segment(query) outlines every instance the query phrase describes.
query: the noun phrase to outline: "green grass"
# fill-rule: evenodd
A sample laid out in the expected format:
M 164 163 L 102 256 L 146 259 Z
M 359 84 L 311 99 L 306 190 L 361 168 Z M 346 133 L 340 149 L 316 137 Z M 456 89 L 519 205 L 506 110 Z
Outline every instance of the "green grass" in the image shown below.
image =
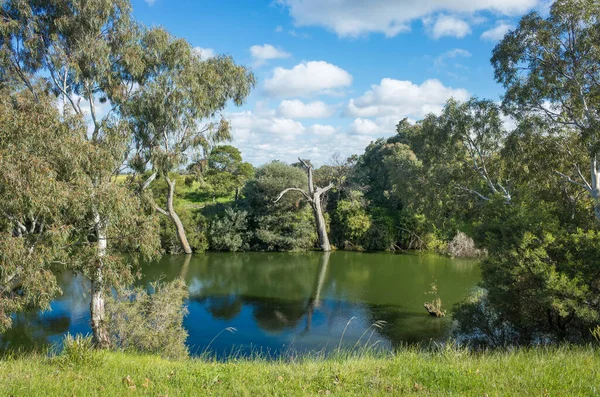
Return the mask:
M 587 396 L 600 395 L 600 350 L 589 347 L 524 349 L 507 352 L 469 353 L 463 350 L 451 349 L 435 353 L 409 349 L 399 351 L 393 355 L 369 354 L 358 355 L 346 354 L 331 358 L 316 357 L 293 360 L 268 361 L 258 358 L 220 362 L 196 359 L 170 361 L 153 356 L 126 353 L 90 352 L 88 357 L 71 359 L 61 356 L 52 358 L 36 355 L 0 359 L 0 395 L 29 396 L 39 395 L 50 396 L 118 396 L 122 395 L 183 396 L 208 395 L 237 396 L 398 395 L 421 396 Z

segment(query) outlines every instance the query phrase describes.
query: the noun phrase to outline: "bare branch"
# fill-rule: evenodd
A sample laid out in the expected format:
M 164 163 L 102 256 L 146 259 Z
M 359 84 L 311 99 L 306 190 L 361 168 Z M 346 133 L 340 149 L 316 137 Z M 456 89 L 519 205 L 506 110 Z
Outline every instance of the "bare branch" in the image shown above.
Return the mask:
M 149 187 L 150 184 L 155 180 L 157 176 L 157 172 L 155 171 L 150 177 L 146 179 L 141 188 L 141 192 L 142 191 Z
M 299 157 L 298 158 L 298 159 L 301 163 L 306 169 L 310 169 L 313 167 L 311 166 L 304 161 L 304 160 Z
M 325 193 L 334 187 L 334 185 L 335 184 L 331 183 L 329 185 L 323 188 L 317 188 L 315 194 L 319 195 Z
M 574 180 L 570 177 L 558 171 L 555 171 L 555 173 L 563 178 L 567 181 L 578 186 L 582 187 L 591 193 L 592 191 L 591 186 L 590 188 L 586 181 L 586 184 L 581 183 Z
M 170 216 L 168 212 L 157 205 L 155 205 L 155 210 L 160 213 L 168 217 Z
M 489 201 L 490 199 L 488 197 L 484 196 L 480 193 L 474 190 L 466 188 L 461 186 L 457 186 L 458 189 L 471 193 L 476 195 L 480 198 L 486 201 Z
M 297 191 L 303 194 L 304 197 L 311 202 L 312 202 L 312 198 L 303 190 L 299 188 L 295 187 L 291 187 L 293 188 L 288 188 L 281 192 L 277 199 L 273 202 L 276 203 L 284 196 L 284 195 L 290 191 Z

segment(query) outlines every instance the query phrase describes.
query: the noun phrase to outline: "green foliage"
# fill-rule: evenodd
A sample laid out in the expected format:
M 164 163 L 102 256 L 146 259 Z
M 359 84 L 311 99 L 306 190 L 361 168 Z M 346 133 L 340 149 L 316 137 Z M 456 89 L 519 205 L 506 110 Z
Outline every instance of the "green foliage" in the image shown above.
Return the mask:
M 289 251 L 304 250 L 314 247 L 316 235 L 312 211 L 300 193 L 290 192 L 283 197 L 278 202 L 274 203 L 280 192 L 290 186 L 304 186 L 307 182 L 306 172 L 297 167 L 290 166 L 280 162 L 275 161 L 257 169 L 255 179 L 249 182 L 244 188 L 245 205 L 249 214 L 249 228 L 254 231 L 253 247 L 258 250 L 281 251 Z
M 366 209 L 366 202 L 360 192 L 350 192 L 348 199 L 343 199 L 337 202 L 336 208 L 333 214 L 331 229 L 335 232 L 332 236 L 335 245 L 339 247 L 344 247 L 350 249 L 361 249 L 365 239 L 372 225 L 371 219 Z
M 494 210 L 495 215 L 479 227 L 478 234 L 489 251 L 489 255 L 481 264 L 483 281 L 481 286 L 488 291 L 488 303 L 501 323 L 508 324 L 515 334 L 514 341 L 520 343 L 563 341 L 579 342 L 589 340 L 591 336 L 588 330 L 600 323 L 600 303 L 596 297 L 600 291 L 595 263 L 600 245 L 600 235 L 597 231 L 577 229 L 570 231 L 560 227 L 556 219 L 538 203 L 534 206 L 524 204 L 508 206 L 499 203 Z
M 216 219 L 211 222 L 209 234 L 211 250 L 222 251 L 230 251 L 234 252 L 247 250 L 249 247 L 249 241 L 251 234 L 248 230 L 247 211 L 237 211 L 231 208 L 227 208 L 223 216 Z
M 189 355 L 185 343 L 187 332 L 183 327 L 183 319 L 187 312 L 184 302 L 188 297 L 188 291 L 184 281 L 180 279 L 167 283 L 155 282 L 150 285 L 151 291 L 140 288 L 119 291 L 116 297 L 111 297 L 107 303 L 107 315 L 113 348 L 156 354 L 168 358 L 183 358 Z

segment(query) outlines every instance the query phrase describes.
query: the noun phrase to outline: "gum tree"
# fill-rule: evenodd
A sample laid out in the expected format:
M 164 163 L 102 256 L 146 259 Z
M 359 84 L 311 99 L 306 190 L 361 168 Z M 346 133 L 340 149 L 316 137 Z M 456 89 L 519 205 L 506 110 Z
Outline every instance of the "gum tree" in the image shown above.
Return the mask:
M 231 140 L 229 122 L 221 117 L 219 121 L 212 121 L 231 99 L 238 106 L 242 104 L 255 83 L 253 74 L 246 68 L 235 63 L 231 57 L 223 56 L 203 60 L 187 41 L 173 37 L 163 30 L 157 29 L 148 33 L 142 41 L 146 49 L 144 59 L 145 68 L 144 77 L 127 108 L 127 114 L 133 127 L 138 150 L 140 154 L 138 167 L 141 172 L 149 163 L 154 171 L 141 188 L 147 188 L 157 176 L 164 178 L 168 186 L 165 209 L 157 205 L 156 210 L 172 220 L 184 252 L 188 254 L 192 252 L 186 236 L 184 227 L 173 206 L 176 180 L 168 174 L 185 164 L 188 157 L 199 151 L 206 151 L 216 143 Z
M 99 348 L 108 346 L 109 338 L 104 311 L 105 292 L 112 285 L 127 282 L 131 279 L 130 266 L 121 258 L 110 253 L 113 249 L 131 238 L 123 236 L 125 230 L 137 227 L 135 251 L 148 253 L 155 250 L 154 239 L 145 233 L 147 223 L 139 217 L 145 212 L 138 207 L 139 201 L 125 187 L 116 184 L 116 177 L 127 161 L 132 138 L 130 126 L 121 116 L 121 110 L 136 89 L 143 70 L 140 40 L 143 29 L 130 18 L 131 7 L 128 0 L 71 1 L 49 0 L 7 0 L 1 5 L 0 58 L 3 67 L 2 78 L 16 80 L 37 99 L 49 91 L 59 98 L 63 118 L 74 117 L 88 122 L 89 128 L 72 129 L 72 133 L 85 142 L 84 149 L 73 154 L 85 157 L 81 170 L 82 195 L 76 197 L 82 204 L 80 215 L 87 229 L 85 245 L 91 247 L 86 256 L 70 260 L 71 268 L 89 277 L 91 281 L 91 299 L 90 306 L 94 341 Z
M 544 121 L 551 129 L 567 135 L 575 131 L 588 153 L 588 165 L 584 166 L 573 158 L 570 173 L 566 174 L 554 169 L 565 180 L 586 190 L 592 199 L 596 218 L 600 220 L 600 169 L 598 163 L 600 147 L 600 2 L 593 0 L 558 0 L 551 7 L 549 16 L 545 18 L 534 12 L 523 17 L 515 30 L 506 35 L 494 50 L 492 60 L 496 80 L 506 88 L 503 104 L 505 110 L 519 119 L 534 116 Z M 568 145 L 564 143 L 565 152 L 570 153 Z

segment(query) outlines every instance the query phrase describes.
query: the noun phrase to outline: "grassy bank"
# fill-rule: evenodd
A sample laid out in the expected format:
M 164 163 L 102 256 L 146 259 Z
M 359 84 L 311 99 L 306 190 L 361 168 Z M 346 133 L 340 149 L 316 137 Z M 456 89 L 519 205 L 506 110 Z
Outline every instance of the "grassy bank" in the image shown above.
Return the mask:
M 310 358 L 294 361 L 241 360 L 223 363 L 198 360 L 170 361 L 151 356 L 122 353 L 95 352 L 78 359 L 59 357 L 28 356 L 1 359 L 0 364 L 0 395 L 28 396 L 39 395 L 51 396 L 92 395 L 104 396 L 133 395 L 174 396 L 183 395 L 263 396 L 318 395 L 414 395 L 505 396 L 587 396 L 600 395 L 600 350 L 589 348 L 562 348 L 558 349 L 536 349 L 476 354 L 453 350 L 435 353 L 426 353 L 411 349 L 399 352 L 392 356 L 350 356 L 335 358 Z

